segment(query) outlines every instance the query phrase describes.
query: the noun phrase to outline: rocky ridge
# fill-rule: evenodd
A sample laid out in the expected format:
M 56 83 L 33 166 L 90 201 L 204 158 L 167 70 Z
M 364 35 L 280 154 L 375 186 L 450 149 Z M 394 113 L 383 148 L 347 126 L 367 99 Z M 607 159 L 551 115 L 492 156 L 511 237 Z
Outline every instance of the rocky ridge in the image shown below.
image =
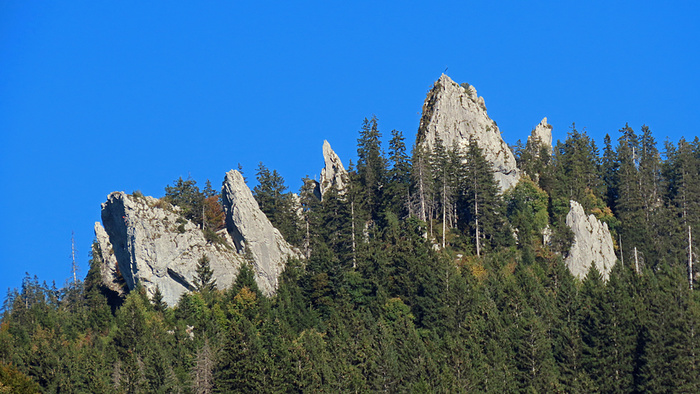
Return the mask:
M 417 136 L 417 144 L 425 144 L 431 150 L 435 142 L 436 138 L 440 138 L 445 146 L 449 148 L 455 143 L 463 149 L 472 141 L 476 142 L 483 151 L 485 158 L 493 165 L 495 177 L 499 184 L 501 191 L 505 191 L 516 184 L 520 177 L 515 158 L 511 150 L 501 137 L 501 133 L 496 123 L 488 115 L 483 97 L 479 97 L 475 88 L 469 85 L 464 87 L 459 85 L 443 73 L 428 94 L 423 105 L 423 112 Z
M 610 272 L 616 261 L 616 257 L 611 236 L 606 223 L 601 222 L 592 214 L 587 216 L 582 207 L 577 201 L 570 200 L 570 210 L 566 218 L 566 223 L 574 233 L 574 240 L 565 263 L 572 274 L 580 279 L 584 279 L 593 263 L 604 278 L 607 282 Z
M 272 295 L 277 288 L 278 278 L 288 258 L 301 256 L 283 238 L 259 208 L 251 192 L 239 172 L 233 170 L 227 173 L 222 193 L 226 215 L 226 229 L 218 232 L 221 242 L 209 242 L 197 225 L 180 217 L 179 208 L 151 197 L 128 195 L 122 192 L 111 193 L 102 205 L 102 224 L 95 222 L 95 233 L 101 265 L 102 282 L 106 287 L 120 295 L 140 282 L 150 298 L 159 288 L 167 305 L 175 305 L 182 294 L 195 289 L 196 268 L 202 256 L 207 256 L 217 287 L 223 289 L 231 287 L 247 254 L 256 274 L 256 281 L 263 294 Z
M 226 174 L 222 190 L 222 199 L 226 216 L 226 229 L 219 232 L 223 242 L 215 244 L 206 240 L 201 230 L 191 222 L 182 220 L 176 208 L 156 198 L 130 195 L 115 191 L 102 206 L 102 223 L 94 224 L 103 284 L 120 296 L 140 282 L 150 296 L 159 288 L 166 303 L 174 306 L 183 293 L 194 289 L 195 270 L 200 257 L 207 255 L 219 288 L 226 288 L 232 284 L 246 258 L 253 266 L 260 289 L 267 295 L 275 293 L 279 277 L 288 259 L 302 257 L 300 252 L 288 244 L 259 208 L 240 172 L 232 170 Z M 446 146 L 456 145 L 464 149 L 472 140 L 478 144 L 493 167 L 495 177 L 503 192 L 517 183 L 521 175 L 511 151 L 502 138 L 495 122 L 488 117 L 483 98 L 478 96 L 475 87 L 468 85 L 461 86 L 443 74 L 430 91 L 425 101 L 416 143 L 431 148 L 439 137 Z M 574 233 L 574 242 L 566 260 L 567 267 L 577 277 L 584 278 L 591 264 L 595 264 L 606 280 L 616 259 L 607 225 L 599 221 L 592 215 L 586 216 L 580 204 L 572 200 L 566 223 Z M 324 167 L 314 192 L 320 197 L 333 187 L 342 193 L 347 186 L 348 174 L 341 161 L 328 142 L 323 142 Z M 527 144 L 536 143 L 552 151 L 552 128 L 545 117 L 533 130 Z M 299 198 L 295 195 L 295 208 L 300 215 L 301 209 Z

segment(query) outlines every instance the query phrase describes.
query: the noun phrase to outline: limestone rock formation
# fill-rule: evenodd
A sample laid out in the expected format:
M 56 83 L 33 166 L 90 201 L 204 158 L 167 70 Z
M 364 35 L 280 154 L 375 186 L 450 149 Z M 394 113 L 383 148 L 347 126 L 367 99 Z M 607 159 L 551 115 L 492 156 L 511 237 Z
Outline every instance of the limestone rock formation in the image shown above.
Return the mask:
M 100 275 L 102 279 L 102 283 L 109 289 L 121 296 L 125 294 L 124 284 L 124 280 L 121 276 L 117 259 L 114 253 L 114 249 L 104 228 L 99 222 L 95 222 L 95 241 L 97 241 L 98 252 L 101 261 L 100 268 Z
M 325 165 L 321 172 L 320 191 L 321 197 L 330 187 L 336 187 L 339 192 L 343 192 L 347 181 L 347 173 L 338 155 L 332 150 L 331 146 L 327 140 L 324 140 L 323 147 L 323 154 Z
M 102 220 L 104 228 L 98 223 L 95 224 L 95 231 L 102 258 L 102 271 L 103 281 L 107 287 L 119 293 L 123 291 L 120 284 L 121 276 L 129 289 L 133 289 L 137 283 L 141 283 L 149 296 L 154 295 L 157 286 L 163 295 L 164 301 L 169 305 L 175 305 L 184 291 L 194 289 L 195 272 L 199 259 L 206 254 L 208 258 L 219 288 L 226 288 L 233 283 L 243 259 L 231 245 L 220 245 L 207 242 L 201 230 L 191 222 L 178 223 L 179 216 L 176 208 L 151 197 L 137 197 L 128 195 L 122 192 L 114 192 L 109 195 L 107 201 L 102 204 Z
M 527 141 L 528 144 L 538 144 L 539 146 L 547 148 L 548 153 L 552 153 L 552 126 L 547 123 L 547 118 L 545 117 L 533 130 Z
M 101 258 L 100 271 L 102 283 L 109 289 L 121 296 L 125 294 L 124 283 L 113 248 L 108 235 L 105 230 L 99 222 L 96 222 L 94 226 L 95 237 L 98 247 L 98 252 Z
M 492 165 L 495 171 L 494 175 L 499 184 L 501 191 L 507 190 L 518 182 L 520 175 L 514 155 L 502 138 L 499 128 L 493 120 L 488 117 L 483 97 L 478 97 L 476 89 L 472 86 L 460 86 L 443 73 L 428 94 L 423 106 L 423 112 L 417 137 L 417 144 L 426 144 L 428 148 L 432 149 L 436 138 L 440 138 L 445 146 L 449 148 L 455 143 L 463 149 L 467 146 L 470 140 L 474 140 L 483 151 L 486 158 Z
M 607 281 L 611 270 L 616 261 L 616 256 L 614 252 L 612 239 L 606 223 L 601 222 L 593 215 L 586 216 L 582 207 L 577 201 L 570 200 L 570 211 L 567 215 L 566 220 L 566 224 L 570 227 L 574 234 L 574 241 L 568 256 L 565 261 L 566 264 L 572 274 L 580 279 L 584 279 L 593 263 L 604 278 L 603 279 Z
M 283 270 L 287 259 L 293 257 L 300 257 L 300 254 L 289 245 L 260 209 L 250 190 L 247 186 L 241 174 L 235 170 L 231 170 L 226 174 L 222 191 L 227 228 L 239 253 L 244 254 L 249 252 L 254 264 L 254 269 L 258 277 L 257 283 L 262 291 L 268 295 L 274 293 L 277 286 L 279 276 Z

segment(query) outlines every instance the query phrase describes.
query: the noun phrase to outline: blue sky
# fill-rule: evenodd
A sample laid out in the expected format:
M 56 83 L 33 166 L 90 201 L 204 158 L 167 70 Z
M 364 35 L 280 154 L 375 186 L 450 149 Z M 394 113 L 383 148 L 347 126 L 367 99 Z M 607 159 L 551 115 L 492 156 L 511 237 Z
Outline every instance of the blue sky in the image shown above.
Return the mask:
M 318 176 L 323 163 L 321 148 L 327 138 L 345 163 L 355 157 L 357 132 L 364 118 L 376 114 L 383 134 L 399 128 L 412 145 L 426 92 L 444 70 L 456 81 L 474 84 L 509 144 L 525 138 L 544 115 L 554 127 L 554 139 L 564 139 L 572 122 L 601 142 L 606 132 L 614 136 L 627 121 L 637 131 L 643 123 L 649 125 L 659 142 L 695 137 L 699 116 L 700 7 L 689 1 L 654 6 L 633 2 L 419 2 L 134 2 L 34 2 L 7 0 L 0 2 L 0 254 L 0 293 L 20 285 L 25 272 L 61 286 L 70 275 L 71 234 L 74 230 L 81 276 L 86 275 L 94 222 L 100 220 L 100 204 L 115 190 L 162 196 L 164 187 L 180 176 L 220 184 L 225 172 L 241 163 L 250 181 L 260 160 L 283 175 L 291 189 L 297 190 L 302 176 Z

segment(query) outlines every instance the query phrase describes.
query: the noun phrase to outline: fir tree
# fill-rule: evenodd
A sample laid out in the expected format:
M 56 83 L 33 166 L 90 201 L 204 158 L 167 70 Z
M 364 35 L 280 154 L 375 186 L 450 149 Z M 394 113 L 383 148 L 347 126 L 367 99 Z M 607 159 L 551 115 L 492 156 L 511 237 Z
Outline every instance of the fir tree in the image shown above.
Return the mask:
M 466 221 L 469 232 L 473 240 L 477 256 L 481 256 L 482 250 L 491 246 L 496 243 L 508 243 L 507 235 L 501 234 L 503 218 L 501 214 L 501 202 L 498 193 L 498 187 L 494 177 L 492 166 L 484 158 L 481 148 L 474 142 L 470 142 L 465 157 L 465 166 L 462 171 L 463 175 L 460 209 L 460 218 Z
M 358 158 L 356 171 L 359 178 L 359 182 L 361 186 L 360 196 L 371 218 L 376 218 L 379 211 L 382 193 L 382 189 L 386 183 L 387 167 L 386 161 L 381 146 L 381 134 L 378 129 L 377 119 L 374 115 L 371 119 L 364 119 L 358 140 L 358 145 L 357 152 Z
M 195 271 L 196 272 L 195 285 L 197 291 L 202 292 L 212 292 L 216 287 L 216 281 L 213 277 L 213 272 L 210 267 L 209 258 L 204 254 L 198 261 L 197 267 Z
M 386 204 L 388 208 L 399 216 L 404 217 L 409 213 L 410 201 L 410 174 L 411 166 L 410 159 L 407 154 L 403 135 L 401 131 L 395 130 L 391 130 L 392 137 L 389 143 L 389 160 L 391 164 L 391 168 L 388 173 L 388 182 L 386 194 L 388 198 Z

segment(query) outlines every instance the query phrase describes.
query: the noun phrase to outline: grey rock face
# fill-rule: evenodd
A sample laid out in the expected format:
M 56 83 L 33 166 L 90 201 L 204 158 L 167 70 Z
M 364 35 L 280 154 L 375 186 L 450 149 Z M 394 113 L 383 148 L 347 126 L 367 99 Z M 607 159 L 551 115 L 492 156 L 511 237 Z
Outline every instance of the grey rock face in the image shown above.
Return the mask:
M 470 140 L 474 140 L 483 151 L 486 158 L 493 166 L 501 191 L 507 190 L 518 182 L 520 176 L 513 153 L 503 140 L 499 129 L 495 122 L 488 117 L 483 97 L 478 97 L 476 89 L 472 86 L 462 87 L 443 73 L 427 96 L 423 106 L 423 112 L 417 137 L 417 143 L 427 145 L 431 150 L 434 145 L 435 139 L 439 137 L 445 146 L 449 148 L 455 143 L 463 149 L 467 146 Z
M 570 211 L 567 215 L 566 219 L 566 223 L 572 230 L 574 234 L 574 242 L 568 256 L 565 261 L 566 264 L 572 274 L 580 279 L 584 279 L 593 263 L 604 278 L 603 279 L 607 281 L 610 272 L 616 261 L 612 239 L 606 223 L 601 222 L 592 215 L 586 216 L 582 207 L 577 201 L 570 200 Z
M 257 275 L 257 284 L 264 293 L 269 295 L 273 293 L 277 287 L 278 279 L 288 259 L 301 256 L 284 239 L 278 230 L 273 226 L 259 207 L 241 174 L 235 170 L 231 170 L 226 175 L 222 191 L 227 228 L 239 253 L 249 253 L 254 261 L 254 269 Z
M 164 301 L 169 305 L 175 305 L 183 293 L 194 288 L 195 271 L 200 258 L 205 255 L 209 258 L 211 268 L 219 288 L 227 288 L 232 284 L 243 260 L 232 245 L 215 245 L 207 242 L 199 228 L 189 221 L 180 226 L 177 222 L 179 216 L 173 208 L 152 197 L 132 197 L 120 191 L 109 194 L 107 202 L 102 204 L 102 220 L 104 228 L 97 223 L 95 227 L 96 237 L 101 249 L 103 265 L 103 282 L 117 292 L 118 274 L 116 266 L 129 289 L 133 289 L 137 283 L 141 283 L 149 296 L 154 295 L 157 286 L 163 295 Z
M 547 123 L 547 118 L 545 117 L 532 131 L 531 135 L 527 139 L 528 144 L 536 144 L 542 147 L 547 148 L 548 153 L 552 153 L 552 126 Z
M 324 140 L 323 147 L 323 154 L 325 165 L 321 172 L 320 191 L 321 197 L 329 189 L 334 186 L 338 191 L 342 193 L 345 189 L 347 181 L 347 173 L 338 155 L 332 150 L 331 146 L 327 140 Z
M 100 268 L 101 278 L 103 283 L 106 287 L 120 295 L 124 294 L 123 282 L 120 278 L 120 271 L 114 251 L 108 235 L 105 230 L 99 222 L 96 222 L 94 227 L 95 237 L 98 244 L 101 263 Z

